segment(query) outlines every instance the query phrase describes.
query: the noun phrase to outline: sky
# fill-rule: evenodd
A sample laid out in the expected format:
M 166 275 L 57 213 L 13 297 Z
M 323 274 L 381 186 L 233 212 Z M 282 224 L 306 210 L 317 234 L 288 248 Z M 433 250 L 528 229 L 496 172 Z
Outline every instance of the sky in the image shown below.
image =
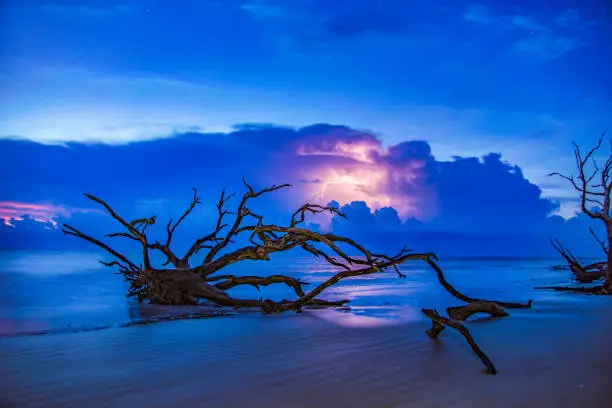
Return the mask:
M 472 252 L 493 234 L 517 246 L 526 230 L 546 245 L 549 234 L 563 234 L 560 225 L 582 225 L 580 219 L 569 220 L 576 208 L 575 194 L 563 181 L 546 176 L 553 171 L 573 171 L 572 140 L 588 146 L 612 123 L 612 54 L 610 50 L 612 7 L 607 0 L 557 1 L 489 1 L 485 2 L 382 0 L 134 0 L 66 1 L 4 0 L 1 6 L 0 103 L 0 216 L 6 221 L 0 239 L 19 234 L 21 242 L 40 242 L 25 224 L 52 229 L 61 219 L 80 219 L 91 224 L 97 213 L 78 193 L 87 191 L 116 200 L 127 212 L 152 211 L 167 213 L 179 211 L 193 185 L 215 198 L 225 185 L 239 190 L 243 173 L 263 187 L 269 183 L 294 182 L 291 193 L 282 193 L 273 205 L 286 211 L 305 200 L 336 201 L 370 229 L 368 236 L 387 236 L 390 228 L 402 237 L 420 231 L 439 238 L 418 238 L 442 249 L 457 242 L 457 234 L 473 233 Z M 322 227 L 348 231 L 342 220 L 318 220 Z M 199 217 L 207 220 L 205 207 Z

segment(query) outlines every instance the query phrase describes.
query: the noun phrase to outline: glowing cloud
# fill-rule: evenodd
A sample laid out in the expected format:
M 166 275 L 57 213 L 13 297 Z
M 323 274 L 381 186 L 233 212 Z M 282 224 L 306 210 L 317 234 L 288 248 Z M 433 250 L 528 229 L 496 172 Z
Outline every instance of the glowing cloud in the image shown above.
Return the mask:
M 95 212 L 99 212 L 98 210 L 84 209 L 68 207 L 60 205 L 26 203 L 7 201 L 0 201 L 0 218 L 6 226 L 14 227 L 13 221 L 23 221 L 26 216 L 33 220 L 38 222 L 50 224 L 50 228 L 57 228 L 58 224 L 57 220 L 60 216 L 68 219 L 74 212 L 83 212 L 88 213 Z
M 428 183 L 430 169 L 428 165 L 434 161 L 427 144 L 423 142 L 408 142 L 389 147 L 383 147 L 379 139 L 370 134 L 340 127 L 331 127 L 318 134 L 306 135 L 288 146 L 287 153 L 293 162 L 283 164 L 284 172 L 293 172 L 293 177 L 303 182 L 302 191 L 305 199 L 320 202 L 336 201 L 341 205 L 356 201 L 363 201 L 373 210 L 385 207 L 394 207 L 403 221 L 411 217 L 427 220 L 436 214 L 436 192 Z

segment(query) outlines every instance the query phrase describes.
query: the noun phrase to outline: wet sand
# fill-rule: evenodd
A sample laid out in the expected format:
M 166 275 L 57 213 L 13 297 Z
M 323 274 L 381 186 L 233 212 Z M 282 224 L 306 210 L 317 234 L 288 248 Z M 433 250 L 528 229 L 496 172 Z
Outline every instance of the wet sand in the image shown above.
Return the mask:
M 476 339 L 498 368 L 498 376 L 485 375 L 481 364 L 457 333 L 447 329 L 436 342 L 431 340 L 423 333 L 430 325 L 424 320 L 378 325 L 376 319 L 326 311 L 277 316 L 243 315 L 161 323 L 71 334 L 24 336 L 0 339 L 0 407 L 179 407 L 368 407 L 612 407 L 612 347 L 612 299 L 589 297 L 578 298 L 555 294 L 535 305 L 533 310 L 511 311 L 512 316 L 493 321 L 471 323 L 469 327 Z

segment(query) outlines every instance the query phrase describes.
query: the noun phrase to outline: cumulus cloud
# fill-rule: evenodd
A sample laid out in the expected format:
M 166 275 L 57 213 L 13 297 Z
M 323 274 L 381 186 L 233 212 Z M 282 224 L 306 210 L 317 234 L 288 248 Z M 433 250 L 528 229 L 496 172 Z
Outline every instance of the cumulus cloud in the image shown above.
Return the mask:
M 192 132 L 165 139 L 120 145 L 68 143 L 62 146 L 12 140 L 0 141 L 5 160 L 0 163 L 0 200 L 5 202 L 3 218 L 17 227 L 3 227 L 3 237 L 7 237 L 7 229 L 20 230 L 18 219 L 46 221 L 70 218 L 72 222 L 108 224 L 109 220 L 77 209 L 96 207 L 81 196 L 80 192 L 91 192 L 106 199 L 128 218 L 156 215 L 165 220 L 180 214 L 188 203 L 190 187 L 200 187 L 203 203 L 183 231 L 189 235 L 196 235 L 211 226 L 216 216 L 216 201 L 222 188 L 240 192 L 242 175 L 257 187 L 288 182 L 294 185 L 292 189 L 279 192 L 255 204 L 257 212 L 265 214 L 271 222 L 283 222 L 295 207 L 306 201 L 324 203 L 334 200 L 348 214 L 350 221 L 335 219 L 314 219 L 322 228 L 357 236 L 361 239 L 396 248 L 407 241 L 424 250 L 428 247 L 449 252 L 448 248 L 471 254 L 493 253 L 501 248 L 522 253 L 542 253 L 549 237 L 562 233 L 566 223 L 561 217 L 548 217 L 559 205 L 541 197 L 540 189 L 525 178 L 520 168 L 504 162 L 499 154 L 490 154 L 482 158 L 455 158 L 449 161 L 437 161 L 425 141 L 409 141 L 386 146 L 372 133 L 341 126 L 322 124 L 299 128 L 282 127 L 266 124 L 244 124 L 229 133 L 211 134 Z M 31 203 L 62 203 L 51 206 Z M 8 242 L 0 238 L 0 246 Z
M 402 218 L 414 217 L 428 219 L 435 215 L 436 203 L 435 190 L 430 182 L 434 159 L 427 143 L 418 141 L 406 142 L 385 148 L 379 139 L 372 134 L 338 126 L 319 125 L 302 129 L 298 137 L 283 148 L 284 157 L 274 167 L 287 170 L 283 173 L 291 180 L 308 180 L 300 187 L 304 198 L 321 202 L 337 201 L 344 204 L 354 201 L 363 201 L 375 209 L 392 206 L 397 209 Z
M 24 221 L 24 216 L 28 216 L 31 220 L 39 222 L 47 226 L 49 225 L 54 228 L 57 228 L 57 221 L 58 217 L 70 218 L 71 215 L 78 212 L 83 213 L 89 213 L 98 211 L 94 210 L 79 208 L 74 208 L 61 205 L 28 203 L 5 201 L 0 201 L 0 220 L 4 220 L 4 226 L 15 227 L 15 221 Z
M 241 125 L 233 132 L 226 134 L 187 133 L 168 139 L 116 146 L 72 143 L 61 146 L 47 146 L 25 141 L 1 141 L 7 158 L 2 164 L 3 171 L 9 174 L 0 198 L 30 202 L 52 192 L 69 205 L 77 205 L 74 200 L 81 191 L 92 191 L 106 197 L 122 199 L 126 190 L 137 196 L 155 199 L 161 197 L 150 197 L 151 191 L 161 191 L 174 197 L 196 185 L 212 195 L 224 185 L 233 186 L 244 176 L 258 185 L 289 182 L 295 184 L 289 200 L 293 204 L 304 200 L 321 201 L 337 200 L 342 204 L 357 200 L 366 201 L 373 209 L 391 205 L 398 210 L 403 218 L 413 216 L 424 218 L 431 217 L 435 206 L 435 190 L 428 184 L 433 158 L 428 145 L 423 142 L 408 142 L 385 148 L 377 137 L 369 133 L 357 131 L 343 126 L 317 125 L 297 129 L 267 125 Z

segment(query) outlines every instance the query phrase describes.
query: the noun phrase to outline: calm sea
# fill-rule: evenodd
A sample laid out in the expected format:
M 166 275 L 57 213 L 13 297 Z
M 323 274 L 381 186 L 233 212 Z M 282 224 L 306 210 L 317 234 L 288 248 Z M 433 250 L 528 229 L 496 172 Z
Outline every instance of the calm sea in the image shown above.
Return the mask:
M 116 327 L 157 318 L 197 311 L 192 308 L 175 308 L 140 305 L 125 297 L 127 286 L 121 275 L 113 274 L 114 270 L 99 263 L 102 258 L 99 253 L 90 252 L 42 251 L 0 251 L 0 336 L 23 334 L 76 331 Z M 433 272 L 420 262 L 405 263 L 401 268 L 408 276 L 404 279 L 398 278 L 393 271 L 347 280 L 325 292 L 325 298 L 351 298 L 350 311 L 325 314 L 341 324 L 388 324 L 398 321 L 419 320 L 421 307 L 444 307 L 462 303 L 443 292 Z M 560 259 L 442 259 L 440 263 L 450 281 L 464 293 L 478 297 L 523 301 L 535 297 L 537 301 L 560 300 L 559 295 L 544 291 L 533 291 L 533 286 L 569 283 L 569 272 L 551 269 Z M 315 284 L 324 280 L 334 272 L 326 263 L 311 257 L 284 257 L 270 261 L 248 262 L 234 265 L 228 272 L 239 274 L 287 274 Z M 275 285 L 258 291 L 251 287 L 237 288 L 231 292 L 235 296 L 276 299 L 291 298 L 292 292 L 283 286 Z M 220 309 L 212 309 L 213 313 L 226 313 Z

